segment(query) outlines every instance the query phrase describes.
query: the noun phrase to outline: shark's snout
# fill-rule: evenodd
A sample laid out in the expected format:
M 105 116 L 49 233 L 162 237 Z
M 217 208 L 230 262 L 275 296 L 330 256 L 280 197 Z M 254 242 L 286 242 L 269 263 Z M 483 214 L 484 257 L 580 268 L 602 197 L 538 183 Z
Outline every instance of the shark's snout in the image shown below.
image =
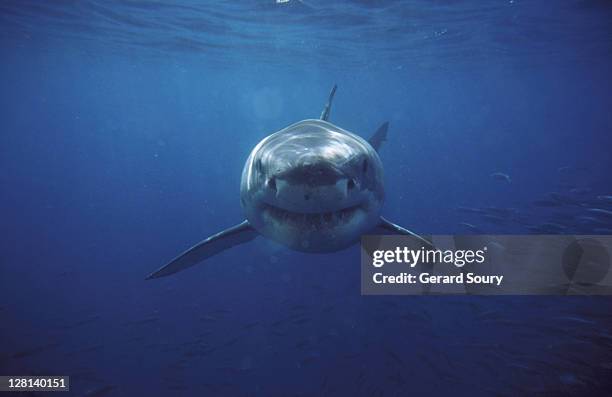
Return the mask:
M 345 176 L 333 163 L 324 161 L 312 162 L 307 160 L 296 166 L 276 176 L 286 181 L 287 183 L 297 185 L 310 185 L 314 186 L 327 185 L 335 185 L 338 180 L 345 178 Z
M 359 186 L 358 180 L 347 175 L 331 163 L 321 162 L 316 163 L 310 162 L 305 162 L 286 171 L 273 174 L 268 176 L 265 182 L 266 195 L 270 200 L 271 204 L 286 210 L 304 213 L 318 213 L 337 210 L 356 204 L 352 196 Z

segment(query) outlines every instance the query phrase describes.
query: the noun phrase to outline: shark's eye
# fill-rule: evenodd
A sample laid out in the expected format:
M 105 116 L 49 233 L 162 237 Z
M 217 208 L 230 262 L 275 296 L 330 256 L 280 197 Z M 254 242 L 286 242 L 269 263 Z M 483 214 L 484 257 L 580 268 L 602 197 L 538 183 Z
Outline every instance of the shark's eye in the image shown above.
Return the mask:
M 362 168 L 362 172 L 365 173 L 367 172 L 368 166 L 368 162 L 366 158 L 364 161 L 363 159 Z
M 356 184 L 355 180 L 351 178 L 347 183 L 347 186 L 348 190 L 353 190 L 351 189 L 355 188 Z
M 277 190 L 276 181 L 274 177 L 272 177 L 267 180 L 267 185 L 270 189 L 275 191 Z

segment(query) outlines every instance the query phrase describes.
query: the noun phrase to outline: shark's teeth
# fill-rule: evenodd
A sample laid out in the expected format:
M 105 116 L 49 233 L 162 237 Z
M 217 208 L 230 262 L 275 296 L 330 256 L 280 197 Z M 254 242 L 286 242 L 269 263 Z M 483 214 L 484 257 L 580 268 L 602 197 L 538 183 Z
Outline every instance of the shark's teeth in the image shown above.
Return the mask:
M 348 223 L 357 210 L 358 206 L 348 208 L 337 211 L 318 213 L 301 213 L 284 210 L 274 206 L 267 206 L 267 210 L 271 217 L 280 222 L 291 224 L 301 227 L 306 227 L 314 231 L 324 229 L 329 229 L 345 223 Z

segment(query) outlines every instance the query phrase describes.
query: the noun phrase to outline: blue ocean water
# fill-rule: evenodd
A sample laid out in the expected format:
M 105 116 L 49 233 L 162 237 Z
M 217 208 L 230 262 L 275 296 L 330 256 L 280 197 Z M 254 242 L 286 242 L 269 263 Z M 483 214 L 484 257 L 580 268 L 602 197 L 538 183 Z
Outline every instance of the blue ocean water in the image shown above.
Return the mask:
M 361 297 L 358 247 L 323 255 L 297 253 L 260 238 L 169 278 L 145 281 L 144 277 L 192 244 L 244 219 L 238 197 L 241 170 L 252 147 L 262 138 L 298 120 L 318 117 L 333 83 L 339 86 L 330 121 L 368 138 L 384 120 L 390 122 L 389 137 L 380 154 L 385 167 L 386 194 L 385 217 L 421 233 L 612 233 L 609 219 L 587 220 L 584 208 L 598 206 L 597 196 L 612 195 L 612 78 L 612 5 L 606 1 L 382 1 L 104 1 L 0 1 L 0 215 L 0 375 L 71 375 L 71 395 L 107 396 L 164 395 L 246 396 L 567 395 L 609 395 L 612 366 L 612 301 L 605 297 Z M 496 171 L 509 175 L 510 183 L 490 177 Z

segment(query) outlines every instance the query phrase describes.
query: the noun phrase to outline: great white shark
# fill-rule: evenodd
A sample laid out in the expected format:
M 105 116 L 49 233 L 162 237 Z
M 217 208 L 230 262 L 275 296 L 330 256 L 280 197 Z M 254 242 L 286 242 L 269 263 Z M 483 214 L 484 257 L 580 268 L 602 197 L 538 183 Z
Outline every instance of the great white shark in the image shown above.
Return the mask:
M 147 279 L 163 277 L 181 271 L 229 248 L 251 241 L 260 235 L 280 243 L 292 249 L 307 252 L 330 252 L 342 249 L 354 244 L 365 234 L 399 234 L 411 236 L 416 244 L 431 248 L 431 243 L 426 239 L 382 217 L 381 211 L 384 200 L 383 167 L 377 152 L 386 139 L 388 128 L 388 122 L 383 123 L 370 139 L 366 140 L 329 122 L 331 107 L 337 86 L 333 86 L 320 118 L 300 121 L 266 137 L 257 144 L 246 161 L 241 178 L 240 200 L 246 219 L 242 222 L 207 238 L 181 254 L 164 266 L 149 275 Z

